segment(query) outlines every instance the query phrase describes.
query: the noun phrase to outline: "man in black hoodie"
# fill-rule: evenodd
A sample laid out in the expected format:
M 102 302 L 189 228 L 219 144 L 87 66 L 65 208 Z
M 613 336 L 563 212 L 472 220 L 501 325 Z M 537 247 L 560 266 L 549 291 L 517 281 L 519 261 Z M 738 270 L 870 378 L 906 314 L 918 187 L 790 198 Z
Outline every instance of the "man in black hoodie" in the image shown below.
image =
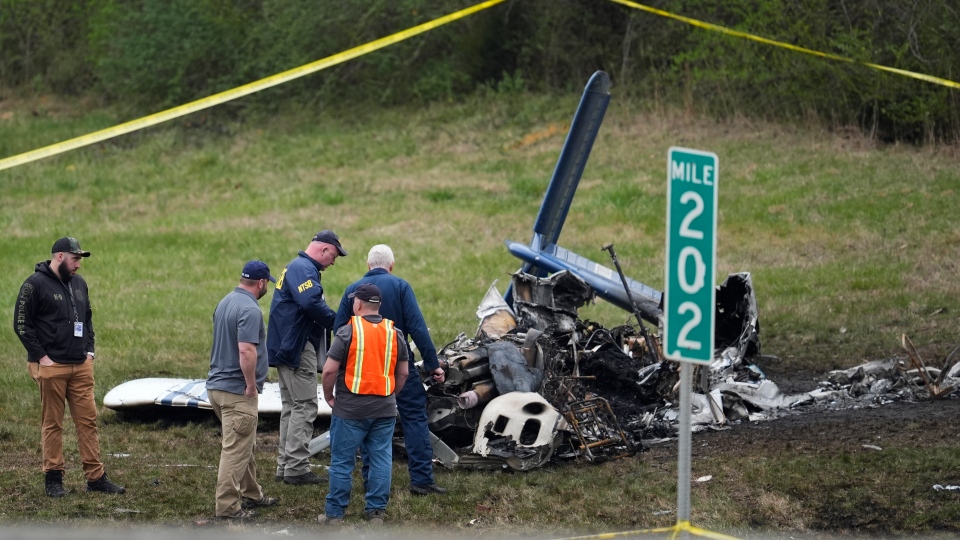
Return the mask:
M 111 482 L 105 473 L 100 455 L 94 394 L 94 333 L 87 284 L 78 273 L 83 258 L 89 257 L 90 252 L 82 250 L 76 238 L 64 237 L 54 243 L 50 260 L 36 264 L 35 271 L 23 284 L 18 295 L 14 315 L 14 329 L 26 350 L 29 372 L 39 386 L 41 399 L 41 433 L 46 495 L 59 498 L 67 494 L 63 486 L 64 462 L 62 452 L 65 403 L 69 403 L 78 438 L 78 446 L 88 490 L 114 494 L 126 492 L 124 488 Z

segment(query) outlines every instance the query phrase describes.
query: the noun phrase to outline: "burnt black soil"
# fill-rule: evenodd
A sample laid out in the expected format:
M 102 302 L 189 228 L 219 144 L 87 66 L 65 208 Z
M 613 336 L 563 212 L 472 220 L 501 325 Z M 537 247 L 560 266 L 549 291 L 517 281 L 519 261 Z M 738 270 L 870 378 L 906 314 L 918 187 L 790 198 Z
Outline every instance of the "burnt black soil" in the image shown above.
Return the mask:
M 834 455 L 844 451 L 858 450 L 864 445 L 919 448 L 957 443 L 957 423 L 960 418 L 960 399 L 948 398 L 934 401 L 914 402 L 897 402 L 876 406 L 838 410 L 813 410 L 762 422 L 745 422 L 720 431 L 706 431 L 695 434 L 692 440 L 708 444 L 693 444 L 693 453 L 721 454 L 729 451 L 742 456 L 746 452 L 761 452 L 773 454 L 785 449 L 796 454 Z

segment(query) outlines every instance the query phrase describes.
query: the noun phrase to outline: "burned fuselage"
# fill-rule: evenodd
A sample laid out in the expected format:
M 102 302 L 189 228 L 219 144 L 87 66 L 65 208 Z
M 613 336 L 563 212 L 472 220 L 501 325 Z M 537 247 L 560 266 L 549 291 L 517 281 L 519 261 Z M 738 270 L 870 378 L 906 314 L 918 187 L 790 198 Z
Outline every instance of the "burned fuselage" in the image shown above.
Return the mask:
M 428 386 L 428 417 L 438 459 L 447 466 L 534 468 L 552 459 L 581 459 L 594 462 L 633 454 L 644 449 L 643 440 L 670 437 L 675 434 L 675 422 L 665 413 L 675 405 L 679 364 L 665 361 L 635 326 L 629 325 L 608 329 L 597 323 L 578 319 L 577 310 L 594 299 L 594 290 L 574 273 L 561 272 L 542 278 L 519 272 L 512 277 L 514 308 L 507 305 L 492 286 L 478 309 L 479 327 L 471 339 L 464 334 L 438 351 L 446 372 L 445 383 Z M 725 300 L 723 307 L 729 331 L 717 334 L 727 362 L 737 364 L 723 371 L 740 368 L 740 355 L 759 353 L 756 307 L 748 274 L 736 274 L 720 288 L 731 286 L 733 300 Z M 727 298 L 721 291 L 717 299 Z

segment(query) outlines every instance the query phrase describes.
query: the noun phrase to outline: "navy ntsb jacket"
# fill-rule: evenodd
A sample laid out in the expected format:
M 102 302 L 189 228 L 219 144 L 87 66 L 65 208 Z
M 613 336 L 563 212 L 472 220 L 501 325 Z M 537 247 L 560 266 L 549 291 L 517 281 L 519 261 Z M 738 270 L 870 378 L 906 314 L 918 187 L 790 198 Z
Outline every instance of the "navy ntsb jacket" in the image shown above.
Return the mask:
M 300 251 L 297 258 L 290 262 L 280 275 L 277 281 L 270 308 L 267 336 L 267 345 L 269 365 L 273 367 L 284 365 L 294 369 L 300 366 L 300 356 L 309 336 L 316 336 L 325 338 L 332 329 L 337 314 L 326 304 L 320 280 L 321 266 L 304 252 Z M 322 351 L 318 350 L 318 354 L 325 354 L 326 340 Z

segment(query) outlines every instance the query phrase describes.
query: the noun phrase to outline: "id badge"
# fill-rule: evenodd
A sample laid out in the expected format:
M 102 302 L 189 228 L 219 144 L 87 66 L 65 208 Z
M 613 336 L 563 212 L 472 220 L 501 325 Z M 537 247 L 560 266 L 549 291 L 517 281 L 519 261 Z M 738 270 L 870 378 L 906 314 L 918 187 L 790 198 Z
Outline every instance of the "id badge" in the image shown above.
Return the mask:
M 83 337 L 83 323 L 81 322 L 75 322 L 74 331 L 74 337 Z

